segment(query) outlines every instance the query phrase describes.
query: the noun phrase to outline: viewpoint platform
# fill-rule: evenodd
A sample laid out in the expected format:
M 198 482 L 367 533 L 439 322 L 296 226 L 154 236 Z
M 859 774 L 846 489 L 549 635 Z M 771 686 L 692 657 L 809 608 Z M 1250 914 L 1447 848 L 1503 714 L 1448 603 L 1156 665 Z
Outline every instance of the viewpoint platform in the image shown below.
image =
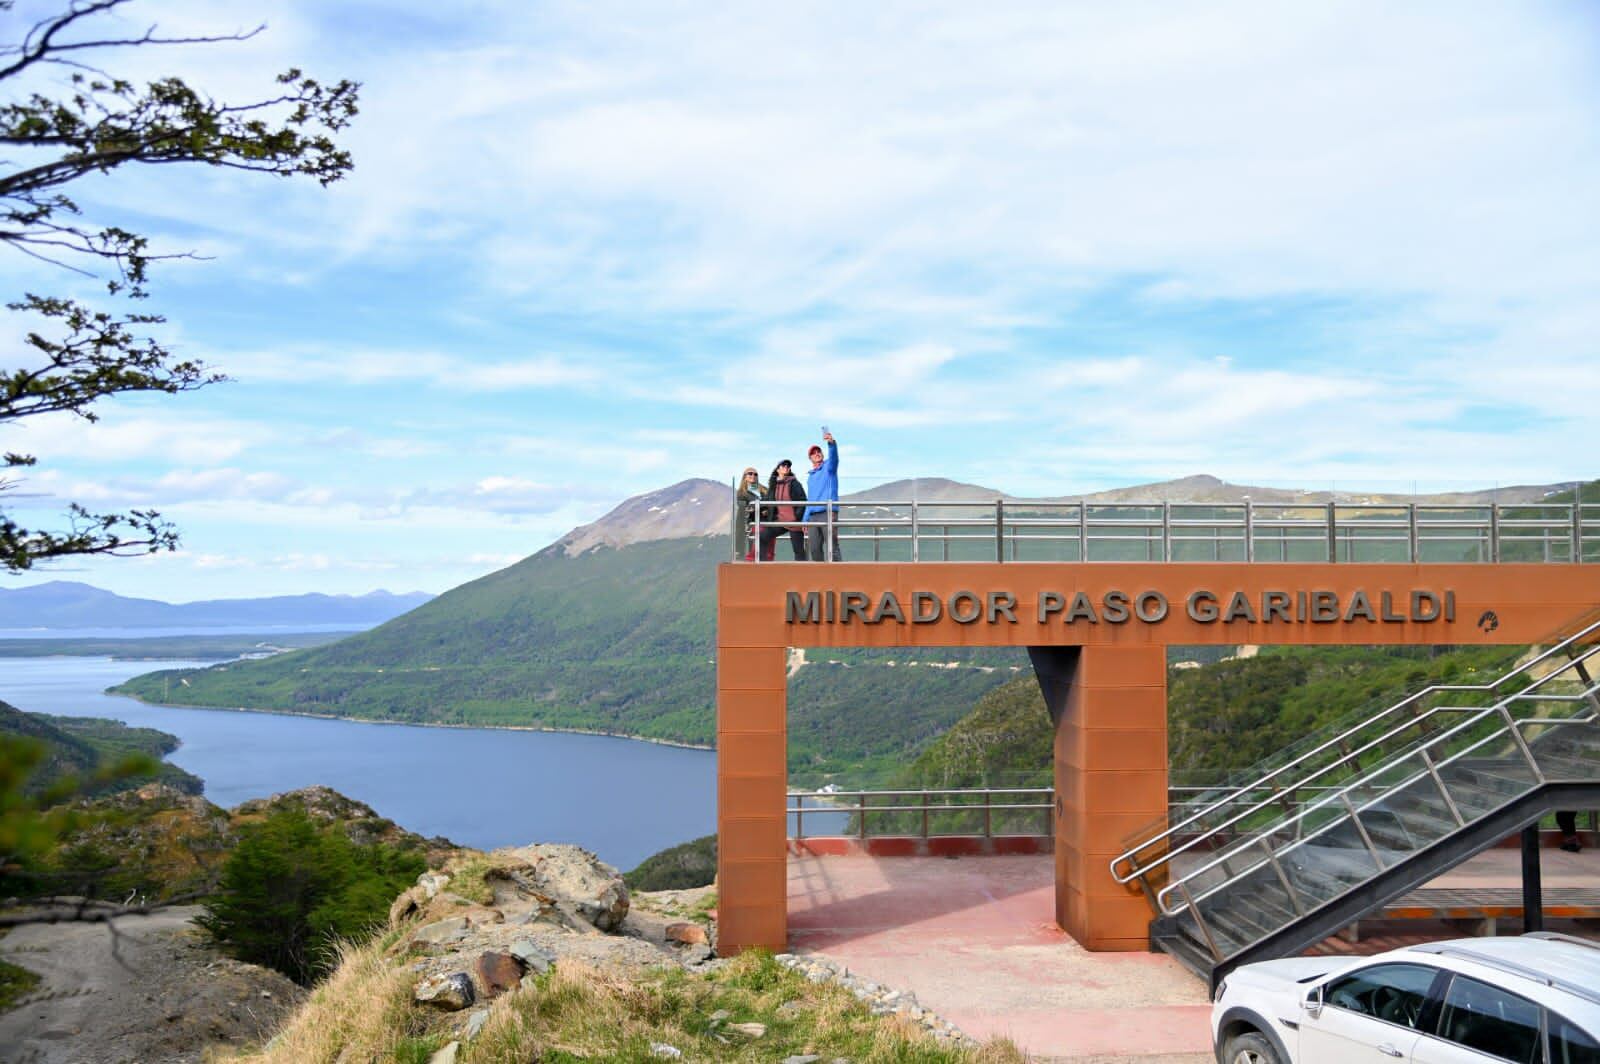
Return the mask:
M 790 648 L 1025 646 L 1055 725 L 1053 811 L 1056 922 L 1088 949 L 1126 951 L 1162 945 L 1217 977 L 1225 967 L 1325 935 L 1351 914 L 1397 896 L 1556 808 L 1600 807 L 1596 687 L 1589 666 L 1600 637 L 1600 504 L 1116 504 L 856 500 L 813 524 L 837 526 L 845 560 L 838 562 L 731 562 L 719 567 L 717 616 L 719 949 L 786 948 L 786 667 Z M 1548 647 L 1533 663 L 1470 688 L 1430 689 L 1263 767 L 1253 782 L 1176 811 L 1168 807 L 1167 647 L 1246 644 L 1467 646 L 1497 644 Z

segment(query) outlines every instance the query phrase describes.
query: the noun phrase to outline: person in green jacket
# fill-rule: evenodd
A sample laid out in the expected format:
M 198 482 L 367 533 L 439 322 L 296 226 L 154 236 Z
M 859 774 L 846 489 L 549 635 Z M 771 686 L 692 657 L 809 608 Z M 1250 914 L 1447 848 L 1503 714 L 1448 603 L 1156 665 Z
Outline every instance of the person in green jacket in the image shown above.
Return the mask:
M 755 467 L 747 467 L 743 472 L 737 494 L 738 518 L 735 523 L 735 558 L 751 560 L 752 529 L 755 525 L 759 502 L 767 497 L 767 491 Z M 765 523 L 771 520 L 771 509 L 761 513 L 761 521 Z M 770 560 L 770 543 L 763 551 L 763 560 Z

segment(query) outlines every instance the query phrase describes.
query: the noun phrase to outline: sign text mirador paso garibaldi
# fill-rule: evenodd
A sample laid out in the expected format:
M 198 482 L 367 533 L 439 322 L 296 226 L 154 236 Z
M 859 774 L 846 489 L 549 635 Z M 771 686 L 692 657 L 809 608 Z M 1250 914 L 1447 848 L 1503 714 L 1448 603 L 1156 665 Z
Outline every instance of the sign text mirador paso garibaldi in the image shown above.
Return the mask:
M 958 590 L 945 596 L 931 591 L 914 591 L 904 598 L 892 591 L 786 591 L 785 618 L 786 624 L 932 624 L 946 619 L 962 624 L 1016 624 L 1020 610 L 1030 610 L 1038 624 L 1160 624 L 1178 608 L 1193 622 L 1294 624 L 1454 622 L 1457 601 L 1454 590 L 1382 591 L 1372 595 L 1362 590 L 1342 592 L 1321 589 L 1244 591 L 1196 589 L 1175 604 L 1163 592 L 1108 590 L 1095 597 L 1084 591 L 1040 591 L 1034 600 L 1023 604 L 1014 592 Z

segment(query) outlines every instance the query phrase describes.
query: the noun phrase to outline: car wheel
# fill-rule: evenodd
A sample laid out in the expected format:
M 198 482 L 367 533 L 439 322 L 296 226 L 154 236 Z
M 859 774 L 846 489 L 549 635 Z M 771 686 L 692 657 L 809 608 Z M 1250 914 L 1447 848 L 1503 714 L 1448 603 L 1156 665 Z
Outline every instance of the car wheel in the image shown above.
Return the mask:
M 1261 1034 L 1251 1031 L 1234 1036 L 1227 1043 L 1224 1056 L 1224 1064 L 1288 1064 L 1281 1060 L 1271 1042 Z

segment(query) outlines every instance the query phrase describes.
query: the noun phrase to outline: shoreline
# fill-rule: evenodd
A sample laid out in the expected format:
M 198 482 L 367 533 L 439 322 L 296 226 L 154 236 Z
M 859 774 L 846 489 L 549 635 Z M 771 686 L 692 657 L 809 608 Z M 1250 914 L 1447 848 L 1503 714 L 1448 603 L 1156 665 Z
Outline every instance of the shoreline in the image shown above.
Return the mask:
M 277 709 L 263 709 L 244 707 L 210 706 L 166 703 L 147 699 L 137 695 L 106 688 L 103 693 L 132 700 L 145 705 L 182 710 L 191 709 L 208 711 L 250 713 L 340 721 L 362 724 L 469 730 L 537 732 L 584 735 L 637 741 L 678 748 L 708 751 L 716 750 L 714 745 L 595 729 L 569 728 L 529 725 L 456 724 L 452 723 L 387 720 Z

